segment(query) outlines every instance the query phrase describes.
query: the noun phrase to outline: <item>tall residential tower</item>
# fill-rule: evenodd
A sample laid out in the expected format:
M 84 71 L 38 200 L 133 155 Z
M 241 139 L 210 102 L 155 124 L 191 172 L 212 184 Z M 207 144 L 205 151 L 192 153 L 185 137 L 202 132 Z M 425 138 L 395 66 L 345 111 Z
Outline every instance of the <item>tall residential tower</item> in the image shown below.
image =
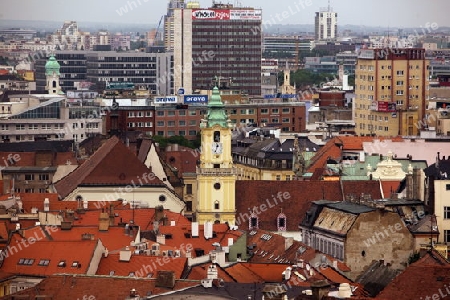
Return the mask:
M 356 133 L 360 135 L 393 136 L 399 135 L 408 136 L 415 136 L 420 134 L 421 126 L 421 121 L 425 116 L 426 104 L 428 97 L 428 70 L 429 62 L 425 57 L 425 49 L 417 48 L 386 48 L 382 49 L 364 49 L 359 52 L 355 73 L 355 99 L 354 104 Z
M 333 10 L 329 3 L 327 8 L 320 8 L 320 12 L 316 12 L 315 19 L 315 41 L 333 40 L 337 38 L 337 13 L 332 11 Z

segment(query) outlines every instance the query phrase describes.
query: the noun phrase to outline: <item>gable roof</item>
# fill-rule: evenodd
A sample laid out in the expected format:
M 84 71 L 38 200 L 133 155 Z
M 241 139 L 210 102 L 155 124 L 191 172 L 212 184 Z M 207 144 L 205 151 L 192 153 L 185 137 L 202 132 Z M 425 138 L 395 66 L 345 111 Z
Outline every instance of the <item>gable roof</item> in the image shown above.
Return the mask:
M 207 272 L 208 268 L 211 264 L 210 262 L 198 265 L 192 266 L 188 272 L 187 276 L 185 276 L 186 279 L 193 280 L 201 280 L 207 278 Z M 216 268 L 218 272 L 218 277 L 226 282 L 236 282 L 236 280 L 220 266 L 221 265 L 216 264 Z
M 114 136 L 108 140 L 86 161 L 72 172 L 54 184 L 54 186 L 61 199 L 65 198 L 80 185 L 87 186 L 123 186 L 130 185 L 134 186 L 140 183 L 138 179 L 145 174 L 151 173 L 151 170 L 146 167 L 118 138 Z M 142 181 L 141 186 L 165 186 L 163 182 L 159 180 L 155 175 L 146 181 Z

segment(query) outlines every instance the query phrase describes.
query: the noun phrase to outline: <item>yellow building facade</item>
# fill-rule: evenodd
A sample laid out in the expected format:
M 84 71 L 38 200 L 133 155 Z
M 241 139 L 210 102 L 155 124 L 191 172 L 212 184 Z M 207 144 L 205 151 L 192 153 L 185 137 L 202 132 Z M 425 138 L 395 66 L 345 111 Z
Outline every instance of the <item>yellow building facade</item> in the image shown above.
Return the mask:
M 213 90 L 212 95 L 208 104 L 208 112 L 206 116 L 202 121 L 200 125 L 201 131 L 201 145 L 202 149 L 200 157 L 200 162 L 197 168 L 197 198 L 196 221 L 201 224 L 207 221 L 234 224 L 235 218 L 235 193 L 236 171 L 233 162 L 231 151 L 232 125 L 226 114 L 219 90 L 216 86 Z
M 417 48 L 398 49 L 394 48 L 386 48 L 384 49 L 363 49 L 359 54 L 355 71 L 355 93 L 354 110 L 355 130 L 358 135 L 397 136 L 397 135 L 410 136 L 420 135 L 420 130 L 423 129 L 420 120 L 424 119 L 428 98 L 429 71 L 428 71 L 429 61 L 425 59 L 425 50 Z

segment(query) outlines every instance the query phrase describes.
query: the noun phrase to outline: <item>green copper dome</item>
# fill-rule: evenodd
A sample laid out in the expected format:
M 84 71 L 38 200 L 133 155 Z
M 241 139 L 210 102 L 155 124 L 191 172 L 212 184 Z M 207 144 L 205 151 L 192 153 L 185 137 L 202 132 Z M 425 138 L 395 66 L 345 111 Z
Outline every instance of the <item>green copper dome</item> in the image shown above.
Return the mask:
M 215 86 L 212 91 L 212 95 L 208 103 L 207 125 L 209 127 L 211 127 L 217 124 L 223 127 L 227 128 L 228 126 L 228 117 L 225 111 L 224 106 L 224 105 L 221 99 L 220 92 L 217 86 Z
M 45 70 L 46 75 L 60 75 L 60 64 L 59 64 L 54 56 L 55 55 L 51 55 L 48 61 L 46 62 L 45 67 L 46 72 Z

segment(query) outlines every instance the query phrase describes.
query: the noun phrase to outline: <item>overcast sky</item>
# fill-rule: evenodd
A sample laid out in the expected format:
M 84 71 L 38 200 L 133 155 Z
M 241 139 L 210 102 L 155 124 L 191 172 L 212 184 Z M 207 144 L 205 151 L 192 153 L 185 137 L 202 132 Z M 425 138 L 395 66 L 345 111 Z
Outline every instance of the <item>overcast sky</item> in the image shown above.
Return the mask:
M 73 20 L 78 21 L 81 28 L 83 21 L 96 21 L 104 23 L 134 23 L 153 24 L 158 23 L 160 18 L 166 12 L 168 0 L 1 0 L 0 19 L 35 20 L 47 20 L 56 21 Z M 332 0 L 331 5 L 338 14 L 338 24 L 344 25 L 349 24 L 362 26 L 425 27 L 427 22 L 436 23 L 440 26 L 449 26 L 448 10 L 450 9 L 450 0 Z M 328 4 L 328 0 L 229 0 L 222 3 L 240 3 L 244 6 L 250 6 L 263 9 L 263 20 L 273 20 L 278 24 L 314 24 L 314 12 Z M 212 0 L 200 0 L 202 7 L 211 6 Z

